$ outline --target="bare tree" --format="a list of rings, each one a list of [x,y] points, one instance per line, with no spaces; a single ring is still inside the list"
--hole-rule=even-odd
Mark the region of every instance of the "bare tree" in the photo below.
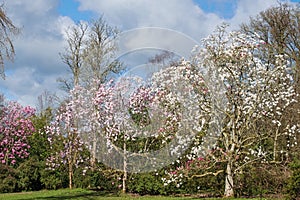
[[[298,85],[300,78],[300,40],[299,42],[300,34],[300,9],[299,5],[295,6],[285,3],[281,3],[278,5],[270,8],[266,10],[259,13],[256,17],[252,17],[249,24],[241,24],[241,31],[245,33],[250,34],[257,36],[264,41],[265,45],[262,45],[260,49],[261,51],[260,53],[263,59],[267,62],[275,62],[275,55],[280,55],[284,54],[288,56],[289,60],[294,71],[294,75],[295,85]]]
[[[112,62],[112,58],[116,50],[116,46],[114,43],[114,39],[117,37],[118,31],[116,28],[112,27],[106,23],[102,17],[98,19],[90,22],[91,23],[81,22],[71,27],[67,31],[67,42],[68,46],[66,47],[65,52],[60,54],[63,61],[69,68],[72,74],[72,82],[66,79],[60,78],[59,81],[63,83],[65,87],[65,89],[70,90],[76,85],[89,85],[92,79],[97,79],[101,82],[105,82],[110,73],[117,73],[120,69],[120,65],[115,62]]]
[[[5,102],[5,98],[3,94],[0,93],[0,117],[2,114]]]
[[[90,32],[88,33],[88,37],[86,43],[86,47],[84,50],[84,64],[82,80],[89,83],[91,79],[97,79],[102,83],[106,81],[110,73],[117,73],[121,70],[121,65],[117,62],[112,62],[114,54],[117,49],[117,47],[114,42],[119,32],[116,28],[111,26],[104,21],[103,17],[100,18],[91,22],[90,27]]]
[[[6,58],[12,61],[13,61],[15,53],[14,45],[13,44],[11,38],[11,36],[16,35],[18,34],[20,30],[13,24],[11,20],[6,14],[3,7],[3,3],[1,6],[0,4],[0,36],[1,34],[0,41],[0,74],[4,80],[5,78],[4,63],[4,59]]]
[[[59,98],[57,97],[55,93],[51,93],[50,91],[46,90],[44,90],[37,98],[37,105],[36,107],[39,114],[42,115],[46,112],[47,112],[47,109],[52,109],[56,106],[54,105],[59,102]]]
[[[67,42],[68,46],[66,47],[65,52],[60,54],[63,61],[69,67],[72,77],[72,81],[62,78],[58,80],[64,84],[64,88],[68,91],[75,86],[81,86],[86,89],[93,88],[97,91],[99,84],[107,81],[113,73],[118,73],[121,68],[120,62],[113,61],[114,54],[117,48],[114,42],[117,36],[118,32],[117,28],[110,26],[101,16],[99,19],[90,21],[89,23],[84,22],[80,22],[67,30]],[[95,169],[96,159],[96,145],[98,130],[93,129],[88,133],[93,136],[92,138],[93,142],[91,150],[91,157],[90,164],[93,170]],[[74,126],[80,130],[81,127],[79,119],[74,119]],[[88,98],[87,93],[85,98]],[[92,94],[96,96],[96,93]],[[93,111],[96,112],[95,108]]]
[[[5,100],[4,95],[0,93],[0,105],[3,105]]]
[[[67,38],[68,36],[67,42],[68,46],[66,47],[65,52],[60,54],[61,57],[63,62],[68,66],[72,74],[72,79],[73,79],[72,83],[69,83],[68,80],[62,78],[58,81],[60,81],[64,83],[67,90],[69,90],[74,86],[79,84],[79,76],[83,61],[83,50],[85,47],[85,43],[84,38],[86,34],[88,27],[88,25],[82,22],[80,22],[80,23],[70,28],[67,32]]]
[[[176,62],[175,57],[176,57],[175,53],[171,52],[165,50],[161,53],[160,54],[156,54],[156,55],[150,58],[149,58],[148,62],[152,64],[162,64],[163,66],[175,64]]]

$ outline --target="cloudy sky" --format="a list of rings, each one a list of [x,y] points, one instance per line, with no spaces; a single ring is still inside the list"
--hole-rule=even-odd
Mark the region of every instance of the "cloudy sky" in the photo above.
[[[199,41],[213,31],[217,25],[225,21],[231,24],[232,29],[237,28],[241,22],[247,22],[250,16],[254,16],[263,10],[277,3],[277,0],[50,0],[5,0],[4,4],[7,14],[17,26],[21,27],[22,32],[18,37],[14,38],[14,43],[16,51],[16,55],[14,63],[6,62],[6,80],[0,80],[0,92],[4,93],[7,99],[16,100],[22,104],[35,106],[37,102],[37,96],[46,90],[60,94],[61,92],[56,81],[58,77],[66,76],[68,72],[67,66],[60,59],[59,52],[64,52],[65,42],[65,30],[74,23],[83,20],[87,21],[91,19],[95,19],[102,15],[109,24],[116,26],[122,31],[126,31],[138,28],[153,27],[162,28],[166,30],[173,30],[180,34],[182,34],[194,41]],[[292,0],[292,2],[299,2],[299,0]],[[158,41],[164,41],[163,37]],[[141,41],[143,38],[136,37]]]

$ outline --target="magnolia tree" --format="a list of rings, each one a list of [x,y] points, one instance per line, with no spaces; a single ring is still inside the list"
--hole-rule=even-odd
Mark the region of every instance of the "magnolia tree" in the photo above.
[[[284,55],[277,55],[275,64],[267,63],[259,59],[257,48],[265,44],[252,38],[238,32],[226,32],[225,27],[220,27],[216,33],[211,35],[203,41],[203,48],[196,49],[193,59],[194,67],[202,72],[206,84],[211,97],[216,96],[218,100],[215,103],[212,98],[208,101],[204,98],[200,100],[201,106],[206,107],[208,112],[220,116],[215,118],[220,122],[215,124],[220,127],[212,129],[220,132],[220,136],[217,145],[210,145],[210,151],[203,154],[203,144],[201,142],[195,142],[190,152],[186,156],[188,161],[174,170],[169,170],[167,178],[162,179],[167,183],[182,181],[184,176],[201,177],[207,175],[216,175],[220,173],[225,173],[225,196],[233,196],[235,185],[234,178],[238,173],[242,173],[244,167],[255,162],[262,162],[277,161],[277,154],[285,152],[289,149],[277,149],[277,143],[280,137],[288,134],[292,144],[298,131],[297,124],[280,121],[284,110],[294,102],[295,93],[292,86],[293,82],[291,74],[288,73],[287,65]],[[271,141],[273,148],[271,151],[262,145],[266,140]],[[274,124],[273,129],[268,123],[268,130],[263,124],[270,121]],[[201,174],[193,174],[197,169],[204,169]],[[173,72],[180,78],[185,74]],[[208,130],[211,124],[208,124],[205,135],[209,134]],[[225,99],[222,104],[222,99]]]
[[[59,110],[54,121],[47,128],[46,126],[46,131],[50,145],[50,151],[52,152],[49,158],[47,159],[46,164],[49,170],[54,170],[62,166],[67,166],[69,179],[69,188],[72,188],[74,171],[80,164],[84,162],[83,153],[84,147],[83,143],[79,137],[78,132],[78,124],[76,108],[77,104],[71,100],[71,101],[62,106]]]
[[[162,92],[153,90],[150,86],[145,84],[140,78],[134,77],[126,77],[114,82],[110,82],[106,84],[95,84],[96,90],[91,88],[90,89],[78,88],[75,89],[76,95],[74,102],[77,102],[77,112],[80,113],[79,122],[79,131],[81,137],[92,153],[92,156],[110,167],[124,171],[123,180],[123,190],[125,193],[126,187],[127,172],[144,172],[158,167],[169,156],[163,155],[167,152],[155,152],[155,155],[150,153],[165,143],[175,132],[178,115],[174,116],[175,111],[170,104],[168,108],[158,101],[162,96]],[[92,104],[87,103],[92,101]]]
[[[48,139],[53,153],[47,160],[48,168],[53,170],[62,166],[67,166],[69,173],[69,186],[71,189],[73,182],[73,177],[74,169],[79,167],[79,165],[85,163],[85,167],[83,174],[89,168],[93,171],[95,170],[96,158],[101,159],[100,154],[105,151],[106,144],[105,129],[107,122],[111,115],[111,106],[113,105],[110,98],[113,93],[113,88],[110,82],[106,84],[102,84],[98,81],[94,80],[88,88],[77,86],[71,91],[69,96],[68,101],[65,105],[62,105],[56,116],[55,121],[49,126],[47,128]],[[84,157],[83,150],[87,148],[90,152],[90,158]],[[86,162],[89,158],[90,162]]]
[[[174,78],[168,83],[161,84],[158,77],[154,78],[150,82],[146,82],[140,78],[136,77],[123,77],[115,81],[111,81],[107,83],[101,83],[98,81],[93,81],[93,87],[84,88],[78,86],[71,92],[68,104],[64,108],[57,116],[56,121],[48,129],[49,139],[52,145],[58,144],[57,139],[62,141],[63,146],[62,150],[58,151],[48,159],[48,165],[53,168],[58,167],[63,163],[68,164],[69,168],[70,185],[72,182],[72,166],[81,160],[78,152],[82,150],[82,142],[90,150],[92,165],[98,160],[110,167],[123,171],[123,190],[125,193],[126,187],[127,172],[146,172],[155,170],[171,163],[183,152],[189,147],[188,143],[192,141],[191,135],[186,135],[187,130],[196,134],[201,130],[205,123],[207,117],[202,118],[205,108],[200,109],[199,102],[199,91],[206,95],[207,89],[202,82],[195,82],[191,83],[189,77],[195,75],[195,79],[202,78],[194,74],[192,67],[183,64],[177,67],[181,72],[186,74],[185,78],[176,80],[174,73],[164,77],[160,77],[161,80],[166,80],[172,77]],[[183,86],[182,91],[170,84],[175,81]],[[190,86],[194,84],[195,88]]]
[[[167,164],[170,157],[172,148],[166,147],[161,152],[159,149],[168,143],[169,140],[174,138],[179,128],[178,122],[180,117],[179,109],[174,100],[173,104],[166,102],[162,102],[165,95],[162,90],[154,90],[150,85],[143,82],[140,78],[132,77],[126,77],[120,79],[115,85],[112,97],[109,101],[112,103],[109,118],[106,122],[106,144],[108,148],[106,155],[105,163],[118,169],[122,169],[124,173],[123,180],[123,193],[126,189],[125,182],[127,178],[127,172],[145,172],[153,170]],[[164,103],[169,104],[165,107]]]
[[[0,139],[0,160],[2,164],[15,164],[18,158],[24,159],[29,156],[28,149],[31,147],[28,143],[27,139],[35,130],[32,122],[30,118],[35,114],[35,110],[28,106],[24,107],[19,104],[15,102],[9,102],[0,108],[0,134],[1,132]]]

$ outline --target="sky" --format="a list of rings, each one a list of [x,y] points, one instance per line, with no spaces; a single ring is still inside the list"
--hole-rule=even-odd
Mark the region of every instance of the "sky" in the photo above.
[[[178,37],[188,39],[192,45],[194,41],[198,42],[209,34],[219,25],[223,22],[229,23],[231,29],[237,29],[242,22],[247,23],[250,16],[254,16],[273,5],[277,4],[278,0],[50,0],[7,0],[3,2],[7,14],[16,25],[21,28],[21,34],[13,38],[16,54],[14,62],[5,62],[6,80],[0,80],[0,92],[4,94],[7,99],[17,101],[24,105],[30,105],[35,107],[37,104],[37,97],[45,91],[55,93],[59,96],[63,95],[63,91],[59,87],[57,80],[60,77],[64,77],[69,74],[67,66],[62,62],[59,53],[64,51],[66,44],[66,36],[65,31],[69,27],[80,21],[88,21],[92,19],[96,19],[101,16],[112,26],[116,26],[122,32],[128,33],[131,30],[141,30],[141,28],[155,27],[161,35],[156,39],[162,47],[167,40],[169,44],[174,44],[178,41]],[[144,42],[145,38],[145,34],[140,37],[139,32],[135,31],[130,33],[138,34],[133,36],[128,44],[140,44]],[[168,32],[168,37],[161,36],[166,32],[172,30],[171,36]],[[299,3],[299,0],[292,0],[287,2]]]

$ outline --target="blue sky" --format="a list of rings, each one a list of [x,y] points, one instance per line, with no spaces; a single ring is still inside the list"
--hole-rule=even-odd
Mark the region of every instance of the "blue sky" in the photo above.
[[[232,18],[234,16],[236,7],[237,7],[238,0],[194,0],[194,2],[206,12],[214,13],[223,18],[228,19]],[[80,4],[78,1],[74,0],[61,0],[59,3],[58,12],[63,15],[70,16],[73,20],[77,21],[82,20],[88,20],[94,17],[95,16],[93,12],[85,11],[78,12],[78,8]],[[291,2],[300,2],[300,0],[291,0]]]
[[[234,16],[234,10],[236,6],[237,2],[237,0],[227,0],[223,1],[209,0],[194,0],[195,3],[201,7],[204,11],[214,13],[224,18],[228,19]],[[78,8],[80,4],[78,1],[74,0],[62,0],[59,2],[58,11],[59,13],[70,17],[75,21],[86,20],[92,19],[94,15],[93,12],[85,11],[78,12]]]
[[[74,0],[61,0],[60,2],[59,0],[59,5],[57,9],[60,14],[62,15],[71,17],[74,21],[86,20],[90,20],[92,18],[97,17],[93,12],[87,11],[78,11],[78,6],[79,8],[80,3]]]
[[[232,0],[218,1],[214,0],[210,1],[196,0],[195,1],[201,8],[207,12],[209,12],[216,13],[217,15],[226,19],[229,19],[233,17],[234,15],[235,9],[237,5],[238,0]]]
[[[103,15],[105,20],[110,24],[117,27],[122,31],[126,31],[138,28],[151,27],[158,27],[179,32],[196,41],[199,41],[213,31],[215,27],[225,21],[231,25],[231,29],[236,29],[243,22],[248,22],[250,16],[255,16],[261,11],[277,4],[278,0],[50,0],[15,0],[11,1],[4,1],[4,5],[8,15],[16,25],[22,28],[22,34],[13,39],[16,51],[15,63],[6,62],[6,71],[7,76],[6,80],[0,80],[0,91],[9,99],[18,101],[24,105],[30,105],[35,106],[37,102],[37,96],[46,90],[61,95],[63,94],[57,82],[57,78],[67,76],[68,72],[67,66],[60,59],[59,53],[64,51],[66,44],[66,29],[81,20],[86,21],[97,18]],[[144,42],[145,38],[136,36],[128,45],[134,45]],[[165,39],[157,38],[158,42],[165,42]],[[299,0],[294,0],[291,2],[299,2]],[[168,41],[175,43],[179,41]]]

